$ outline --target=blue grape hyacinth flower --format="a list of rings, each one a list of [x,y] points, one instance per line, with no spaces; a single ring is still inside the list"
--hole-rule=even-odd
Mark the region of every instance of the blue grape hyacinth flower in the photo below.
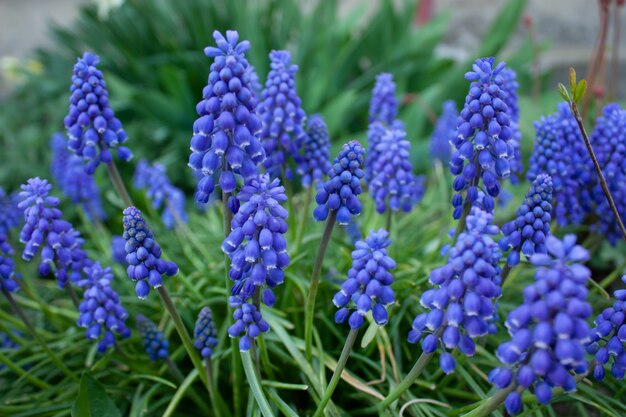
[[[490,235],[499,233],[497,226],[490,224],[492,215],[475,206],[468,217],[467,229],[460,234],[456,243],[450,250],[447,264],[432,271],[428,282],[437,287],[423,292],[419,303],[429,311],[415,317],[407,339],[411,344],[421,341],[423,353],[434,353],[440,345],[443,350],[440,356],[441,370],[447,374],[454,372],[456,362],[451,353],[457,349],[466,356],[473,356],[476,350],[475,339],[487,335],[490,330],[489,326],[495,320],[496,314],[495,302],[501,295],[499,262],[501,254],[497,245]]]
[[[60,204],[58,198],[48,195],[53,187],[45,180],[37,177],[29,179],[21,188],[19,208],[23,210],[25,222],[20,234],[20,241],[25,244],[21,257],[26,261],[32,260],[41,248],[41,261],[39,265],[39,274],[43,276],[50,274],[53,269],[60,289],[69,281],[76,282],[81,279],[83,268],[88,261],[86,252],[82,248],[83,240],[70,223],[62,219],[62,211],[56,207]]]
[[[622,221],[626,221],[626,161],[626,110],[621,109],[618,104],[612,103],[604,107],[602,115],[597,119],[593,132],[589,138],[615,204],[618,212],[621,213]],[[593,227],[606,237],[613,246],[623,237],[613,216],[604,214],[612,211],[599,182],[596,181],[592,189],[592,197],[594,204],[594,210],[597,215],[597,223]],[[592,161],[588,160],[588,171],[592,173],[594,168]]]
[[[534,149],[529,161],[529,169],[526,174],[527,180],[532,181],[540,175],[545,173],[551,176],[553,183],[553,214],[559,226],[574,225],[581,224],[591,209],[591,190],[594,177],[593,170],[589,168],[588,163],[589,158],[576,121],[567,103],[559,103],[558,112],[548,116],[534,123],[536,138]]]
[[[162,331],[160,331],[154,322],[140,314],[136,318],[136,328],[142,340],[142,345],[148,354],[150,361],[166,360],[168,357],[169,342]]]
[[[614,296],[616,300],[612,306],[605,309],[594,320],[595,327],[591,329],[591,343],[586,346],[587,352],[595,355],[595,365],[593,370],[593,374],[596,379],[600,381],[605,378],[605,366],[610,364],[610,371],[612,376],[619,380],[623,380],[626,372],[626,289],[619,289],[614,292]],[[626,274],[622,278],[622,282],[626,283]]]
[[[126,252],[127,272],[129,278],[136,283],[135,287],[136,295],[141,299],[145,299],[148,295],[150,291],[150,287],[157,288],[162,287],[162,275],[173,276],[178,273],[178,266],[173,262],[161,259],[162,252],[160,247],[156,241],[151,230],[146,223],[141,212],[136,207],[129,207],[124,210],[123,224],[124,230],[123,237],[126,241],[125,248]]]
[[[314,182],[318,184],[322,183],[324,176],[331,170],[330,153],[330,141],[327,127],[321,115],[315,114],[310,117],[307,122],[307,130],[300,156],[299,154],[296,159],[298,164],[297,173],[302,177],[302,186],[306,188],[311,187]]]
[[[153,207],[157,210],[163,209],[161,217],[166,228],[171,229],[180,223],[186,223],[188,219],[185,207],[185,197],[183,191],[172,184],[167,175],[165,167],[161,164],[155,163],[151,165],[145,160],[141,160],[137,165],[133,179],[134,186],[139,189],[145,189]]]
[[[126,256],[127,254],[125,250],[126,241],[122,236],[118,235],[113,235],[111,241],[111,259],[115,262],[121,265],[126,266]]]
[[[590,341],[591,333],[586,321],[593,311],[587,300],[588,291],[585,286],[590,278],[590,270],[581,264],[589,259],[589,253],[582,246],[576,245],[576,235],[566,235],[562,241],[551,235],[546,240],[547,254],[536,253],[529,259],[536,268],[535,281],[523,290],[524,303],[508,314],[506,324],[512,340],[502,343],[498,348],[496,354],[503,366],[494,369],[489,375],[489,379],[496,387],[503,389],[514,383],[520,389],[531,389],[541,405],[551,401],[553,389],[558,387],[570,392],[576,389],[575,374],[584,374],[588,371],[585,356],[585,347]],[[508,400],[507,410],[511,415],[520,412],[522,407],[517,398],[519,392],[514,391],[512,398]]]
[[[269,174],[262,174],[255,178],[249,179],[236,196],[241,205],[232,220],[231,231],[222,244],[222,250],[232,259],[229,275],[234,282],[229,299],[230,306],[235,309],[234,314],[235,323],[228,330],[230,337],[241,337],[239,345],[241,351],[246,351],[250,348],[251,340],[255,338],[262,332],[269,331],[269,326],[262,319],[261,313],[251,301],[256,295],[269,307],[273,306],[275,301],[274,288],[284,282],[284,270],[289,264],[285,234],[288,227],[286,220],[288,216],[287,210],[280,205],[288,200],[284,188],[278,178],[271,180]]]
[[[261,94],[261,102],[257,108],[263,124],[261,139],[267,157],[264,163],[265,168],[272,178],[280,176],[283,169],[288,178],[282,180],[290,179],[291,174],[287,166],[288,158],[297,158],[306,136],[305,125],[306,114],[301,106],[301,101],[297,94],[295,83],[295,76],[298,70],[298,66],[291,63],[291,56],[289,52],[283,50],[277,51],[273,50],[269,54],[271,70],[268,75],[265,87]]]
[[[9,292],[15,292],[20,288],[16,280],[17,276],[15,272],[15,263],[11,257],[13,254],[13,250],[7,240],[7,235],[0,233],[0,290],[4,291],[5,290]]]
[[[129,338],[131,331],[126,325],[128,314],[120,302],[119,294],[110,286],[114,276],[110,267],[103,268],[98,261],[85,268],[85,278],[76,284],[85,288],[84,299],[79,306],[79,317],[77,323],[80,327],[86,328],[87,339],[98,340],[97,351],[102,353],[115,344],[115,335],[124,338]]]
[[[69,197],[72,203],[82,205],[87,215],[93,219],[103,219],[107,216],[104,211],[100,197],[100,192],[93,176],[85,172],[83,166],[83,162],[80,157],[70,152],[67,148],[67,141],[66,136],[60,133],[55,133],[51,139],[50,146],[52,151],[51,172],[52,176],[62,193]]]
[[[93,174],[101,162],[107,164],[112,161],[111,149],[116,147],[119,158],[124,161],[129,161],[132,157],[132,152],[126,147],[119,145],[127,141],[127,135],[109,104],[108,93],[102,72],[97,68],[99,57],[90,52],[85,52],[74,66],[72,79],[69,111],[64,120],[69,139],[68,148],[87,161],[84,168],[87,173]]]
[[[369,118],[370,123],[378,121],[385,125],[390,126],[396,118],[398,109],[398,101],[396,97],[396,85],[393,79],[393,75],[388,73],[382,73],[376,76],[375,86],[372,91],[372,96],[370,101]]]
[[[365,151],[358,141],[353,140],[345,144],[335,159],[329,174],[329,178],[325,183],[323,187],[318,190],[316,197],[316,201],[318,205],[314,211],[314,216],[317,221],[325,221],[331,211],[336,211],[336,216],[337,222],[341,225],[348,225],[351,216],[358,215],[361,213],[362,207],[357,197],[362,193],[361,179],[366,175],[362,169]]]
[[[508,266],[514,266],[520,263],[520,250],[528,260],[534,253],[547,253],[546,240],[550,233],[550,227],[552,207],[551,203],[553,186],[551,177],[546,174],[540,174],[533,182],[522,204],[518,210],[515,219],[505,224],[502,228],[504,236],[498,243],[503,251],[510,251],[507,257]]]
[[[370,231],[369,236],[362,240],[356,242],[355,249],[352,253],[352,266],[348,272],[348,278],[342,285],[340,291],[335,294],[332,301],[339,310],[335,314],[336,323],[342,323],[347,319],[351,329],[358,329],[363,325],[366,315],[371,311],[374,320],[380,327],[388,323],[388,306],[394,302],[394,293],[391,287],[393,276],[390,271],[396,268],[396,263],[388,254],[387,248],[390,244],[389,233],[382,228],[377,231]]]
[[[512,137],[510,143],[513,149],[513,152],[509,160],[511,172],[510,179],[513,184],[517,184],[519,180],[518,176],[523,172],[523,168],[521,150],[521,141],[522,137],[519,125],[519,120],[520,114],[518,100],[518,89],[519,85],[516,72],[510,68],[505,68],[500,74],[504,81],[501,87],[505,94],[504,101],[508,108],[508,114],[510,118],[510,128],[512,132]]]
[[[20,199],[18,193],[7,194],[4,189],[0,186],[0,235],[7,235],[14,228],[21,224],[23,217],[23,211],[18,206]]]
[[[510,124],[509,108],[505,102],[506,94],[502,89],[504,79],[500,74],[505,68],[503,61],[494,67],[494,58],[483,58],[475,60],[471,71],[465,74],[465,78],[471,82],[464,106],[459,117],[455,134],[450,139],[456,150],[450,159],[450,171],[454,175],[453,188],[455,192],[452,202],[454,208],[453,217],[458,220],[462,215],[464,206],[476,204],[479,191],[485,192],[481,209],[490,212],[494,209],[494,197],[498,197],[500,190],[500,180],[509,176],[511,171],[509,161],[513,154],[512,135]]]
[[[388,126],[378,121],[373,122],[369,124],[367,134],[368,144],[368,151],[365,157],[364,167],[365,173],[364,179],[367,184],[370,184],[377,172],[376,169],[376,165],[380,158],[380,153],[378,150],[378,146],[387,134],[389,129],[400,130],[404,130],[404,124],[399,120],[394,120],[390,126]]]
[[[413,169],[410,159],[410,143],[406,138],[406,133],[402,130],[387,130],[380,143],[375,147],[379,156],[377,161],[374,161],[373,168],[374,176],[370,183],[370,193],[374,200],[377,212],[383,213],[388,209],[394,212],[402,210],[408,212],[420,201],[424,193],[423,182],[423,177],[416,177],[413,173]]]
[[[208,46],[204,52],[207,57],[213,58],[207,84],[202,93],[203,99],[196,105],[196,111],[199,117],[194,123],[190,145],[191,153],[188,164],[195,172],[200,174],[195,197],[198,203],[207,203],[215,187],[216,179],[219,173],[219,185],[223,193],[232,193],[237,186],[236,176],[240,176],[245,180],[258,175],[258,165],[265,160],[265,152],[258,136],[262,127],[261,120],[256,111],[258,99],[250,80],[249,64],[245,56],[251,45],[248,41],[240,41],[237,31],[226,31],[226,37],[214,30],[213,34],[217,47]]]
[[[433,160],[439,160],[444,164],[448,164],[450,160],[452,152],[452,146],[450,143],[450,137],[452,137],[456,129],[456,125],[459,115],[456,104],[453,100],[448,100],[443,103],[442,112],[434,128],[430,141],[430,154]]]
[[[203,307],[199,313],[195,324],[194,335],[194,345],[196,349],[200,351],[201,356],[204,358],[209,358],[212,356],[213,350],[218,345],[217,330],[213,317],[211,309],[208,307]]]

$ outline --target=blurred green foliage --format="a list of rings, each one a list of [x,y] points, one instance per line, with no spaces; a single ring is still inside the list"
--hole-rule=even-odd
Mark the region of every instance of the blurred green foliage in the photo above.
[[[11,190],[33,175],[47,176],[48,140],[53,131],[64,131],[63,118],[66,113],[72,67],[78,55],[89,49],[101,57],[101,66],[110,89],[111,102],[129,135],[129,144],[137,158],[157,159],[166,165],[180,167],[180,161],[188,159],[188,143],[195,114],[195,103],[200,100],[211,62],[203,53],[204,47],[213,43],[212,30],[237,29],[243,38],[251,41],[250,61],[256,68],[262,83],[268,70],[268,54],[271,49],[289,49],[301,70],[298,74],[297,85],[306,113],[321,113],[326,119],[335,145],[355,137],[364,142],[370,93],[376,75],[384,71],[393,73],[400,93],[405,99],[399,116],[406,122],[409,138],[418,144],[414,152],[416,167],[422,171],[429,167],[426,139],[432,127],[427,117],[428,110],[438,114],[442,102],[449,97],[461,101],[466,91],[466,83],[463,77],[475,56],[498,55],[517,28],[525,1],[509,0],[487,30],[483,42],[470,52],[471,61],[459,64],[435,53],[450,23],[449,14],[437,16],[425,26],[416,27],[413,21],[417,2],[382,0],[374,5],[353,7],[346,16],[339,15],[339,0],[300,3],[296,0],[262,0],[251,2],[243,0],[128,0],[101,18],[94,3],[84,6],[70,28],[55,28],[50,32],[54,46],[37,52],[34,58],[42,64],[42,72],[25,74],[26,78],[0,106],[0,152],[3,162],[0,168],[0,184]],[[518,69],[522,81],[526,79],[531,50],[526,41],[511,59],[521,63]],[[190,169],[169,169],[175,183],[190,190],[193,185]],[[123,174],[131,175],[132,166],[122,166]]]

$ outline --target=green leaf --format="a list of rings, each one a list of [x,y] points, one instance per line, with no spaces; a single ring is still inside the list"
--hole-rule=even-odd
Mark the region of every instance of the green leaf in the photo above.
[[[87,372],[82,374],[78,395],[71,412],[71,417],[122,417],[121,413],[112,400],[107,395],[102,386]]]
[[[571,101],[567,90],[565,86],[561,83],[559,83],[558,86],[559,93],[564,100],[568,102],[570,102]]]
[[[570,91],[575,94],[577,82],[576,72],[574,68],[572,67],[570,67],[569,72]]]
[[[574,99],[577,103],[578,102],[583,98],[586,92],[587,85],[586,84],[586,80],[584,79],[577,83],[578,84],[575,90],[574,95]]]
[[[361,348],[366,348],[376,336],[379,327],[376,323],[376,322],[372,320],[369,325],[361,341]]]

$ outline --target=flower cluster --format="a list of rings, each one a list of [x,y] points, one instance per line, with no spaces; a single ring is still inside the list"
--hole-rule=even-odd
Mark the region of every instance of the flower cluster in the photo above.
[[[603,114],[598,118],[590,139],[599,164],[602,170],[608,186],[617,208],[622,217],[622,221],[626,221],[626,172],[626,110],[621,109],[618,104],[613,103],[606,106],[603,110]],[[622,236],[613,216],[604,214],[612,211],[599,182],[596,182],[592,190],[592,197],[595,204],[595,211],[598,215],[598,223],[595,227],[614,245]],[[594,172],[593,164],[588,157],[588,172]]]
[[[263,124],[261,138],[267,157],[264,163],[266,170],[273,178],[281,175],[281,170],[286,168],[287,158],[291,157],[296,158],[302,147],[306,134],[304,126],[306,115],[301,106],[301,101],[297,94],[295,84],[295,76],[298,69],[297,65],[291,63],[291,56],[289,51],[271,51],[269,56],[271,69],[268,75],[265,87],[261,94],[262,101],[257,108]]]
[[[270,327],[262,320],[260,311],[249,300],[259,294],[264,304],[271,307],[276,300],[272,289],[284,282],[284,270],[289,264],[289,256],[287,252],[287,245],[284,235],[287,230],[288,211],[280,205],[288,199],[284,188],[278,178],[271,180],[269,174],[263,174],[246,182],[237,195],[240,206],[231,223],[231,231],[222,244],[223,251],[228,254],[231,260],[230,277],[235,283],[232,288],[229,303],[235,309],[234,316],[235,322],[228,330],[230,337],[242,336],[240,340],[240,349],[244,351],[250,348],[250,340],[258,336],[260,331],[267,331]]]
[[[163,224],[169,229],[173,229],[178,223],[187,223],[187,214],[185,208],[185,196],[182,190],[172,185],[168,177],[164,166],[157,163],[150,165],[146,160],[141,160],[136,167],[134,178],[133,177],[134,186],[139,189],[146,189],[148,197],[156,210],[163,208],[162,217]]]
[[[18,193],[6,194],[2,187],[0,187],[0,235],[7,235],[9,231],[20,224],[23,217],[23,212],[18,206],[20,199]]]
[[[406,138],[406,133],[401,130],[387,130],[381,141],[375,148],[379,156],[373,164],[373,170],[375,174],[370,183],[370,193],[373,197],[378,213],[384,213],[388,208],[392,211],[402,210],[408,213],[415,204],[420,201],[424,193],[423,184],[423,177],[416,177],[413,173],[413,169],[410,159],[410,143]]]
[[[108,93],[102,72],[97,68],[99,57],[90,52],[85,52],[75,65],[72,78],[69,112],[64,121],[69,138],[68,147],[86,160],[85,171],[89,174],[93,174],[101,162],[108,164],[113,160],[110,149],[117,147],[117,153],[121,160],[128,161],[132,158],[132,153],[127,147],[117,146],[128,139],[120,121],[115,116],[109,104]]]
[[[76,204],[80,203],[89,217],[93,219],[104,219],[106,215],[102,206],[98,187],[93,176],[85,172],[83,168],[83,163],[80,157],[70,152],[67,148],[67,139],[62,133],[55,133],[51,139],[50,146],[52,151],[51,172],[52,176],[62,193],[69,197],[72,202]]]
[[[553,388],[559,387],[571,392],[577,385],[573,374],[586,374],[585,346],[590,340],[590,330],[586,320],[593,312],[587,300],[588,291],[585,287],[591,272],[580,263],[589,259],[589,254],[583,247],[576,245],[576,235],[566,235],[562,241],[553,236],[546,238],[547,254],[534,254],[529,261],[536,266],[535,282],[523,290],[524,303],[510,312],[505,322],[512,340],[502,343],[497,350],[497,356],[504,366],[494,369],[490,374],[490,381],[499,388],[507,388],[512,382],[522,389],[532,389],[539,403],[546,404],[551,400]],[[520,391],[512,391],[504,402],[508,412],[514,415],[522,410]]]
[[[370,123],[378,121],[386,125],[391,125],[396,117],[398,109],[398,101],[395,95],[396,85],[393,79],[393,75],[388,73],[382,73],[377,75],[375,85],[372,92],[372,96],[370,101],[369,118]]]
[[[624,346],[624,341],[626,341],[626,289],[620,289],[613,292],[616,300],[612,306],[605,309],[594,319],[595,327],[591,329],[591,342],[587,347],[587,351],[595,355],[596,364],[593,371],[594,377],[598,380],[603,380],[605,376],[604,366],[611,361],[611,373],[613,377],[619,380],[624,379],[626,368],[626,350]],[[622,281],[626,284],[626,275],[622,277]]]
[[[553,183],[554,209],[554,216],[560,226],[581,224],[591,205],[590,184],[593,170],[587,166],[588,156],[576,122],[567,103],[559,103],[558,112],[534,123],[536,134],[534,149],[529,161],[529,169],[526,176],[529,181],[533,181],[537,176],[544,173],[551,176]]]
[[[239,36],[236,31],[226,31],[226,39],[219,31],[214,31],[213,36],[218,47],[206,47],[204,53],[210,58],[214,58],[210,71],[207,85],[203,90],[203,99],[195,106],[199,117],[194,123],[190,147],[192,152],[189,159],[189,166],[201,176],[198,183],[195,197],[198,203],[207,203],[215,185],[214,177],[219,171],[219,184],[223,193],[232,193],[236,187],[236,174],[245,180],[258,174],[258,165],[265,160],[265,152],[258,137],[262,124],[256,110],[258,100],[250,81],[249,65],[245,55],[251,44],[247,41],[238,42]]]
[[[339,309],[335,315],[336,323],[342,323],[349,317],[348,321],[351,328],[356,329],[363,325],[365,315],[371,311],[374,321],[380,326],[386,325],[388,318],[387,306],[394,302],[394,293],[390,286],[394,280],[390,270],[395,269],[396,263],[387,253],[387,248],[390,244],[389,233],[383,229],[376,231],[371,231],[369,236],[363,241],[356,242],[355,249],[352,253],[352,266],[348,273],[348,278],[342,285],[340,291],[335,294],[333,302]],[[351,313],[352,308],[357,308]]]
[[[503,99],[508,108],[508,113],[510,120],[511,138],[510,143],[513,149],[512,153],[509,160],[511,172],[510,178],[512,183],[515,184],[519,183],[518,175],[523,172],[523,168],[521,150],[521,132],[519,126],[519,113],[518,95],[517,91],[519,86],[516,73],[512,68],[504,68],[500,75],[504,80],[501,87],[505,94]]]
[[[204,307],[199,313],[195,324],[194,335],[194,347],[199,350],[203,358],[210,358],[214,349],[218,343],[216,326],[213,317],[211,309],[208,307]]]
[[[498,242],[503,251],[511,250],[507,258],[508,266],[514,266],[520,263],[520,250],[528,260],[534,253],[547,253],[547,248],[545,244],[546,239],[550,232],[550,227],[552,207],[551,203],[553,186],[551,177],[546,174],[540,174],[533,182],[522,204],[518,210],[516,218],[502,226],[504,237]]]
[[[394,120],[389,127],[378,120],[369,124],[367,133],[368,143],[368,151],[365,160],[365,173],[364,180],[369,185],[376,174],[376,166],[380,156],[378,149],[378,145],[382,142],[383,138],[387,133],[389,129],[404,131],[404,124],[399,120]]]
[[[365,151],[358,141],[351,141],[344,145],[335,160],[328,174],[329,178],[325,183],[323,187],[318,190],[316,197],[317,207],[314,211],[314,216],[317,221],[325,221],[331,210],[336,211],[337,220],[339,224],[344,225],[348,224],[351,216],[360,214],[362,207],[358,199],[358,195],[362,193],[361,180],[364,176],[364,172],[362,169]]]
[[[169,342],[165,337],[164,333],[159,330],[156,324],[141,314],[136,316],[136,324],[137,330],[141,337],[142,341],[142,345],[148,354],[150,360],[154,361],[166,359],[168,356]]]
[[[302,145],[302,153],[296,158],[298,163],[297,173],[302,177],[302,185],[307,188],[312,186],[313,182],[318,184],[322,182],[324,177],[331,169],[330,156],[330,141],[327,127],[321,115],[312,115],[308,120],[305,139]]]
[[[422,350],[426,353],[434,353],[440,342],[444,349],[440,357],[440,367],[446,374],[454,371],[456,364],[451,352],[457,348],[465,355],[472,356],[476,349],[474,339],[486,335],[490,330],[489,326],[495,318],[495,300],[501,296],[499,260],[501,256],[498,246],[489,235],[498,233],[498,228],[490,223],[492,216],[475,206],[467,222],[467,229],[459,235],[456,245],[449,249],[449,258],[447,264],[432,271],[430,277],[430,283],[438,287],[426,291],[422,294],[420,304],[431,311],[416,316],[408,336],[409,343],[422,342]]]
[[[16,275],[14,271],[15,264],[12,258],[10,257],[13,253],[13,249],[7,241],[7,235],[0,233],[0,290],[4,291],[13,292],[17,291],[19,287],[16,281]]]
[[[20,233],[20,241],[26,245],[21,256],[26,261],[32,260],[41,246],[41,262],[39,266],[39,273],[43,276],[48,275],[54,266],[59,287],[63,287],[67,281],[76,282],[82,278],[82,269],[87,261],[87,254],[82,248],[83,241],[78,232],[73,228],[69,222],[62,220],[62,212],[57,207],[60,201],[56,198],[48,195],[52,187],[47,181],[37,177],[29,179],[21,188],[19,208],[23,210],[25,223]]]
[[[77,323],[80,327],[86,328],[87,339],[94,340],[100,339],[97,346],[98,352],[102,353],[115,344],[115,332],[121,337],[126,338],[130,336],[130,330],[126,325],[127,313],[120,303],[120,299],[117,292],[110,286],[114,276],[110,267],[102,268],[99,262],[95,262],[85,268],[85,278],[79,281],[78,285],[85,288],[83,299],[79,306],[79,317]]]
[[[511,171],[509,160],[513,154],[513,148],[511,142],[513,132],[510,127],[509,109],[505,101],[507,93],[502,89],[504,78],[499,75],[505,67],[503,61],[494,67],[494,58],[482,58],[475,61],[471,72],[466,73],[465,77],[471,84],[457,123],[456,134],[450,139],[456,150],[450,159],[450,171],[455,177],[453,187],[456,193],[452,201],[454,208],[454,219],[461,218],[464,204],[475,204],[478,197],[479,188],[483,188],[485,195],[482,206],[485,211],[492,212],[494,205],[493,197],[497,197],[500,191],[499,179],[508,177]],[[479,186],[481,179],[483,187]]]
[[[126,242],[125,245],[127,268],[127,273],[130,279],[136,282],[135,290],[137,296],[141,299],[145,299],[148,295],[150,291],[150,287],[157,288],[162,286],[162,275],[173,276],[177,274],[178,268],[174,262],[168,261],[161,259],[161,249],[145,221],[141,212],[136,207],[127,207],[123,213],[123,226],[124,228],[123,237]]]
[[[451,100],[443,102],[442,113],[438,119],[432,134],[430,142],[430,154],[433,160],[438,160],[445,164],[449,163],[452,151],[450,143],[450,139],[454,134],[456,130],[456,125],[459,115],[455,102]]]

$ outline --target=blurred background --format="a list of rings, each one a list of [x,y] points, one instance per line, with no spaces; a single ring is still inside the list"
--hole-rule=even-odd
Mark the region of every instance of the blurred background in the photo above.
[[[289,49],[300,68],[296,84],[307,114],[320,113],[327,119],[334,146],[353,138],[366,140],[368,102],[375,75],[387,71],[394,75],[402,101],[400,115],[414,144],[413,159],[418,171],[429,169],[428,140],[443,101],[454,98],[460,107],[469,85],[462,77],[476,57],[493,55],[518,71],[522,112],[523,151],[528,158],[534,137],[532,121],[555,110],[557,81],[565,81],[569,65],[585,75],[601,25],[598,2],[591,0],[310,0],[0,0],[0,184],[11,191],[34,173],[47,176],[48,142],[52,132],[62,131],[73,63],[87,49],[99,55],[113,106],[130,136],[129,144],[138,159],[158,160],[168,166],[174,183],[191,191],[193,184],[192,172],[185,167],[195,106],[205,85],[210,63],[201,50],[213,42],[211,31],[234,28],[253,45],[248,57],[263,82],[268,69],[268,52],[272,49]],[[604,24],[612,27],[607,34],[610,58],[606,74],[624,69],[626,31],[619,31],[619,1],[607,1],[611,8]],[[599,95],[619,98],[626,89],[625,79],[603,80],[604,90]],[[133,167],[121,166],[131,176]]]

